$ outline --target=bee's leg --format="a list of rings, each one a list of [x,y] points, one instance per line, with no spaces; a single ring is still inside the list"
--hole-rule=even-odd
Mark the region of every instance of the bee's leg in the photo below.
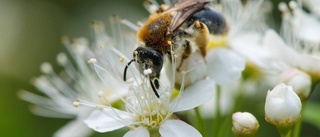
[[[200,52],[204,58],[206,55],[206,46],[208,45],[209,41],[209,31],[207,27],[204,23],[197,21],[194,22],[194,27],[197,32],[199,32],[194,36],[196,36],[195,39],[196,44],[198,47],[200,51]]]
[[[184,52],[183,52],[181,57],[181,61],[179,65],[176,70],[177,71],[179,72],[182,65],[185,59],[186,59],[190,56],[192,52],[192,48],[189,41],[187,40],[185,40],[185,44],[183,44]]]

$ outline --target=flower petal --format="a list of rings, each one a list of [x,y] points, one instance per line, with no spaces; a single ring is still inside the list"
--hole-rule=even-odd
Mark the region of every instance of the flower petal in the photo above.
[[[180,120],[166,120],[165,122],[160,125],[159,131],[162,137],[200,137],[202,136],[196,129],[191,126]]]
[[[204,79],[206,76],[207,67],[206,67],[204,58],[203,57],[200,53],[200,51],[197,51],[193,53],[186,59],[184,60],[183,61],[180,68],[178,69],[181,71],[186,71],[191,70],[190,72],[185,75],[184,85],[189,85],[196,82],[196,81]],[[181,84],[182,78],[183,78],[183,74],[181,73],[176,73],[176,84]],[[177,58],[177,65],[180,65],[181,61],[181,58]]]
[[[318,74],[319,77],[320,67],[320,57],[318,56],[311,56],[306,54],[302,54],[304,55],[301,55],[301,59],[299,64],[300,68],[308,72],[309,73],[314,74]]]
[[[273,56],[275,60],[280,60],[291,66],[297,66],[299,59],[298,53],[295,52],[292,48],[288,47],[279,35],[273,30],[268,30],[266,33],[263,43],[264,43],[264,45],[271,55],[269,56]]]
[[[243,34],[235,36],[229,40],[230,47],[242,56],[244,57],[251,62],[258,66],[262,68],[267,68],[270,66],[270,62],[269,53],[263,48],[262,38],[263,37],[258,34],[254,33],[243,33]]]
[[[215,93],[215,83],[213,80],[207,79],[206,80],[202,80],[192,85],[182,92],[181,95],[176,98],[173,101],[170,105],[172,105],[170,107],[173,112],[182,111],[194,108],[204,103],[213,97]]]
[[[232,83],[240,78],[241,74],[244,69],[246,64],[245,59],[236,53],[224,48],[219,48],[213,50],[209,52],[206,58],[207,62],[207,68],[211,68],[207,70],[208,72],[208,76],[213,79],[219,84],[222,85]]]
[[[68,137],[72,136],[79,137],[85,137],[89,136],[92,131],[88,126],[83,123],[82,119],[77,119],[70,122],[58,130],[53,136],[56,137]]]
[[[89,126],[89,127],[98,132],[107,132],[115,130],[123,127],[129,125],[127,124],[133,121],[129,115],[125,112],[120,110],[117,110],[113,108],[105,108],[101,111],[102,110],[95,110],[90,114],[88,118],[83,121]]]
[[[139,127],[134,129],[127,132],[124,136],[125,137],[150,137],[149,131],[144,127],[140,127],[142,126]]]

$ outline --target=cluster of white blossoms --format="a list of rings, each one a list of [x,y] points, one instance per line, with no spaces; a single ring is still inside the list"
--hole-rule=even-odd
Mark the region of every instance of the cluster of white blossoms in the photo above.
[[[227,32],[219,35],[210,35],[205,58],[198,49],[193,50],[190,56],[179,66],[182,57],[172,51],[167,55],[158,79],[159,88],[155,89],[149,77],[152,72],[151,68],[144,70],[142,75],[135,65],[129,66],[135,50],[139,44],[136,39],[136,33],[141,27],[124,19],[114,17],[112,21],[112,31],[106,32],[102,23],[97,21],[92,23],[92,28],[95,35],[95,40],[91,45],[84,37],[71,40],[64,37],[63,41],[70,54],[60,53],[57,57],[58,63],[65,69],[57,74],[49,63],[42,63],[41,68],[44,75],[34,79],[33,84],[48,97],[44,97],[27,91],[21,91],[18,97],[36,105],[32,110],[35,114],[46,117],[69,118],[74,119],[54,134],[57,136],[89,136],[93,131],[100,132],[109,132],[123,128],[129,129],[123,136],[130,137],[147,137],[151,136],[176,137],[188,137],[209,136],[209,132],[215,131],[214,136],[229,136],[225,132],[233,131],[234,135],[241,137],[252,137],[259,134],[259,121],[253,116],[262,112],[238,112],[243,98],[250,98],[254,97],[258,100],[264,99],[265,108],[259,108],[265,115],[265,120],[277,127],[281,136],[290,136],[292,128],[295,124],[294,135],[299,136],[301,128],[301,118],[306,102],[320,80],[320,10],[316,0],[280,2],[278,8],[282,15],[282,23],[280,33],[273,29],[270,20],[271,11],[278,9],[273,7],[271,1],[263,0],[222,0],[218,2],[212,2],[206,5],[213,8],[227,21]],[[159,4],[155,0],[145,5],[150,14],[159,9]],[[226,130],[224,121],[228,122],[233,125]],[[166,5],[172,5],[170,0],[164,0]],[[302,6],[306,6],[310,12],[305,12]],[[67,56],[72,57],[70,61]],[[154,94],[159,93],[159,97]]]

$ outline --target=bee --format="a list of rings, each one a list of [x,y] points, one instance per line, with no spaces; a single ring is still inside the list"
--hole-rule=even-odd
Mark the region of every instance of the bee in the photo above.
[[[133,53],[133,59],[125,66],[123,80],[126,81],[126,74],[128,66],[133,62],[135,62],[136,66],[141,74],[143,74],[149,78],[149,81],[153,91],[158,98],[160,97],[157,91],[160,86],[159,81],[160,73],[164,63],[164,55],[169,55],[170,61],[174,51],[178,48],[182,48],[183,52],[181,55],[181,61],[177,68],[178,72],[185,58],[186,59],[191,55],[191,48],[190,39],[192,39],[199,49],[202,56],[206,57],[206,47],[208,44],[209,34],[221,34],[227,32],[227,26],[225,20],[222,15],[218,13],[214,10],[205,6],[212,0],[181,0],[171,7],[162,6],[151,15],[137,33],[137,38],[141,45]],[[192,30],[191,32],[186,30]]]

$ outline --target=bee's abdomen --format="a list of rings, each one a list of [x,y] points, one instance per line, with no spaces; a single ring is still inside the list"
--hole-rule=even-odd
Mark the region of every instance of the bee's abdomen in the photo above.
[[[205,24],[209,30],[210,33],[213,34],[223,34],[227,32],[228,30],[227,24],[225,19],[221,14],[210,8],[205,8],[193,14],[187,22],[188,27],[189,26],[191,25],[197,20]]]

